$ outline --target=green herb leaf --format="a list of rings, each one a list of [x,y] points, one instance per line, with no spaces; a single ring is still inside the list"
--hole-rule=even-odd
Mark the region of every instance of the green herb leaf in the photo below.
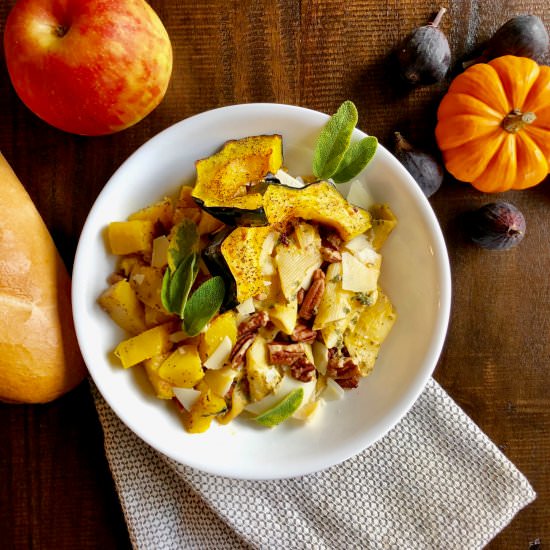
[[[345,101],[339,108],[335,114],[331,117],[319,135],[315,148],[313,160],[313,171],[315,176],[320,179],[328,179],[336,172],[341,161],[350,143],[352,133],[357,124],[358,118],[358,112],[352,101]]]
[[[196,336],[212,318],[220,308],[224,299],[225,287],[222,276],[216,276],[206,281],[194,292],[186,303],[183,317],[184,321],[183,325],[184,329],[189,336]]]
[[[163,306],[168,312],[172,312],[172,305],[170,302],[170,285],[171,279],[170,270],[168,267],[164,273],[162,282],[161,291],[161,301]]]
[[[176,227],[174,236],[171,240],[168,250],[168,264],[172,274],[178,269],[180,263],[194,253],[198,253],[199,240],[199,236],[196,223],[188,219],[184,219]]]
[[[164,291],[161,288],[161,298],[164,293],[163,305],[169,312],[177,314],[182,317],[189,293],[198,273],[198,253],[193,253],[182,261],[181,261],[175,272],[170,275]],[[163,282],[163,288],[165,287],[166,273]]]
[[[368,164],[374,156],[378,145],[378,141],[376,137],[368,136],[359,141],[352,144],[347,150],[339,165],[337,170],[332,177],[335,183],[344,183],[349,181],[356,177]]]

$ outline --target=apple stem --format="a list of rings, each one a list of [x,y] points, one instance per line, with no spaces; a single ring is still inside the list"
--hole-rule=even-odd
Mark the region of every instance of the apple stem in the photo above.
[[[54,27],[54,35],[55,33],[58,37],[62,37],[66,35],[68,31],[68,27],[60,24]]]

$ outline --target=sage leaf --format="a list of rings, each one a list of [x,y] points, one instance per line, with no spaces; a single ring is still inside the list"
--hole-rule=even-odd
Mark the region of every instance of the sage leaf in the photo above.
[[[216,276],[204,282],[191,296],[186,302],[183,318],[183,327],[186,333],[190,336],[196,336],[201,331],[217,312],[221,306],[225,295],[225,286],[222,276]]]
[[[168,265],[172,274],[176,271],[180,263],[194,253],[198,252],[199,242],[199,236],[197,226],[194,222],[188,219],[183,219],[176,227],[174,231],[174,235],[171,239],[168,249]]]
[[[184,309],[192,286],[198,273],[198,253],[193,253],[180,262],[175,272],[171,274],[167,294],[168,299],[167,302],[170,307],[169,311],[183,317]]]
[[[332,177],[335,183],[344,183],[349,181],[356,177],[368,164],[374,156],[378,145],[378,141],[376,137],[368,136],[350,145],[340,163],[337,170]]]
[[[341,161],[350,143],[353,131],[357,124],[358,118],[358,113],[354,103],[348,100],[343,103],[329,120],[321,132],[317,140],[314,152],[313,161],[313,171],[315,176],[320,179],[328,179],[336,172]]]
[[[168,312],[172,312],[172,305],[170,301],[170,288],[171,278],[170,269],[167,268],[164,273],[161,289],[161,302],[163,306]]]

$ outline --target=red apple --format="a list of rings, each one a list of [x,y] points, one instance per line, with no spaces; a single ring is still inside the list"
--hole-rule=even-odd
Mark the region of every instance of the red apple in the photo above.
[[[85,135],[98,135],[114,133],[138,122],[156,107],[164,97],[172,71],[172,50],[169,37],[161,21],[151,7],[143,0],[18,0],[7,19],[4,35],[4,47],[8,71],[16,92],[29,109],[51,125],[68,132]]]

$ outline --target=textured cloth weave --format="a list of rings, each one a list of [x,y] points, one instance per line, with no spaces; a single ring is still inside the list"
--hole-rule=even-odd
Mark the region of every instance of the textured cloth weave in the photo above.
[[[535,499],[536,495],[526,479],[464,413],[432,378],[413,408],[391,432],[364,452],[328,470],[299,478],[270,481],[242,481],[213,476],[179,464],[158,453],[135,436],[115,415],[94,388],[96,404],[104,432],[106,453],[127,522],[132,543],[136,549],[186,549],[217,550],[243,548],[280,549],[456,549],[465,550],[481,548],[508,524],[517,512]]]

